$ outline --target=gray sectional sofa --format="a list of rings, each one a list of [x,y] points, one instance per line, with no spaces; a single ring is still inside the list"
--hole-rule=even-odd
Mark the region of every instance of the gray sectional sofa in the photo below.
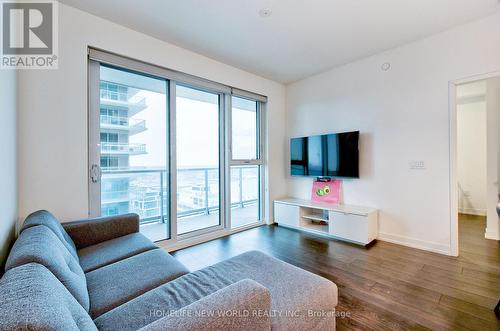
[[[85,220],[61,224],[53,215],[46,211],[37,211],[27,218],[6,262],[5,273],[0,280],[0,330],[238,330],[335,330],[335,307],[337,303],[337,287],[330,281],[256,251],[251,251],[198,271],[191,272],[177,260],[139,233],[139,218],[134,214]]]

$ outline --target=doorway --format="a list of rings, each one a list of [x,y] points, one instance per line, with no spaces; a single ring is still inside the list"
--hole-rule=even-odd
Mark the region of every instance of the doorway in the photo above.
[[[452,170],[451,174],[452,224],[451,239],[452,255],[466,255],[470,252],[469,245],[474,245],[475,249],[484,246],[485,240],[500,240],[500,219],[497,213],[497,206],[499,202],[500,152],[500,136],[497,132],[500,128],[500,76],[490,76],[463,81],[452,84],[453,112],[450,117],[451,121],[451,144],[452,148],[451,153]]]

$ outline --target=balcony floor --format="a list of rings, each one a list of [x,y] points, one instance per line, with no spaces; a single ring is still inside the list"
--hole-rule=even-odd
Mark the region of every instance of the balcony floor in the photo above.
[[[219,224],[219,213],[214,214],[195,216],[180,218],[178,221],[178,233],[182,234],[201,229]],[[232,227],[235,228],[256,222],[258,211],[258,205],[255,204],[241,208],[236,208],[232,209]],[[140,232],[153,241],[164,240],[167,236],[167,228],[168,224],[159,223],[141,224]]]

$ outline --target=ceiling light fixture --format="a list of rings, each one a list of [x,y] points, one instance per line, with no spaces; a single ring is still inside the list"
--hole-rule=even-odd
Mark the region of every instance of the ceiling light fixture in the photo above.
[[[387,71],[390,70],[391,66],[391,64],[387,62],[385,63],[383,63],[381,67],[381,68],[383,71]]]
[[[272,10],[268,8],[263,8],[259,10],[259,16],[263,17],[264,18],[270,17],[272,13]]]

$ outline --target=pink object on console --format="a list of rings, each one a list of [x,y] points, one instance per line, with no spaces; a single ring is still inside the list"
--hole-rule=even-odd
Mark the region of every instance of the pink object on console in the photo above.
[[[311,199],[315,202],[319,202],[335,204],[341,204],[341,191],[342,181],[333,179],[334,180],[314,180],[312,188],[312,195]]]

